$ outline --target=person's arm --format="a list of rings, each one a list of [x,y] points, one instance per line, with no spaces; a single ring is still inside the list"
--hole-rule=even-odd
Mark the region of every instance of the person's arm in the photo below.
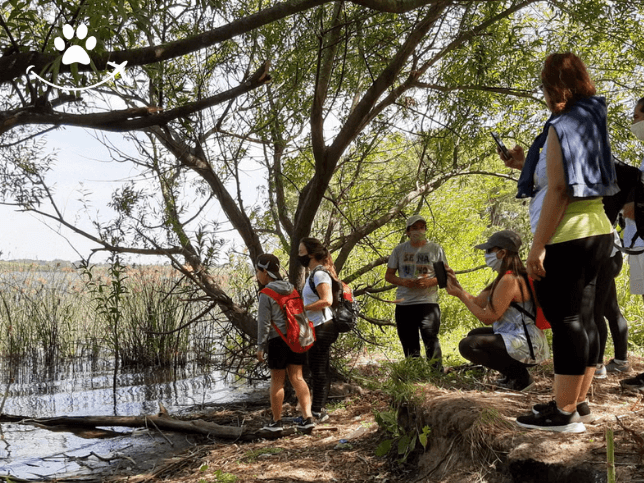
[[[417,286],[416,284],[417,280],[413,279],[409,279],[396,276],[397,268],[387,268],[385,275],[385,281],[394,285],[399,286],[403,286],[409,288],[413,288]]]
[[[623,205],[623,216],[630,219],[634,220],[635,216],[635,211],[634,202],[630,202]]]
[[[559,140],[555,130],[551,125],[548,133],[546,157],[546,164],[548,184],[547,191],[544,198],[540,216],[532,244],[526,263],[529,277],[539,280],[546,275],[543,263],[545,256],[545,247],[555,232],[569,203],[570,199],[567,189],[563,164],[563,157]]]
[[[484,306],[479,305],[478,299],[486,292],[489,294],[488,288],[478,297],[473,296],[463,289],[458,285],[454,283],[455,278],[451,274],[448,280],[447,292],[451,295],[455,296],[460,299],[472,314],[485,325],[490,325],[499,320],[506,311],[516,294],[518,287],[518,281],[510,273],[501,278],[494,291],[491,305],[486,296],[486,302]]]
[[[325,308],[331,306],[333,302],[333,298],[332,291],[330,283],[323,282],[316,285],[316,290],[318,294],[319,299],[303,308],[307,311],[321,311]],[[313,278],[314,284],[316,280]]]
[[[419,288],[429,288],[438,285],[438,280],[435,276],[433,277],[429,277],[428,275],[424,275],[413,281],[415,282],[414,287]]]
[[[266,352],[271,320],[271,300],[268,295],[261,293],[259,299],[257,318],[258,329],[257,342],[257,351],[256,356],[259,362],[264,362],[264,353]]]

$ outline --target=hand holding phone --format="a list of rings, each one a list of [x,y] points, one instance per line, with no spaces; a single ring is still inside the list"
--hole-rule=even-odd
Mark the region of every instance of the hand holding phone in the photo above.
[[[433,262],[433,266],[435,275],[437,279],[439,288],[445,288],[447,285],[447,274],[444,263],[443,261],[436,261],[438,262]]]
[[[504,144],[501,140],[498,134],[494,132],[491,132],[491,134],[498,147],[502,153],[505,159],[511,159],[511,157],[508,151],[508,150]]]

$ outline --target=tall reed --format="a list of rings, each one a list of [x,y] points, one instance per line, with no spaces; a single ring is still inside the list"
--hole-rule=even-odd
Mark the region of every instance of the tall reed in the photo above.
[[[80,340],[79,335],[89,334],[77,323],[83,314],[83,302],[77,297],[78,278],[71,270],[43,271],[41,267],[35,266],[24,265],[0,271],[0,355],[16,358],[28,356],[49,364],[54,363],[58,357],[68,357],[76,354]]]
[[[79,271],[69,267],[54,267],[35,264],[11,264],[0,261],[0,356],[18,361],[27,358],[36,363],[55,364],[59,358],[80,357],[117,357],[126,366],[184,366],[188,360],[190,351],[199,348],[202,362],[208,361],[207,349],[219,335],[212,332],[211,318],[191,324],[186,324],[205,309],[203,301],[189,302],[188,286],[171,267],[157,267],[141,266],[137,268],[99,265]]]

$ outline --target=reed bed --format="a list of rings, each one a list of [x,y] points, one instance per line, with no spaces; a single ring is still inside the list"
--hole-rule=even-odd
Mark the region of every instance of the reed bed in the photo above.
[[[91,268],[91,284],[86,272],[72,267],[6,263],[0,263],[0,357],[18,361],[28,360],[47,365],[56,364],[60,359],[118,357],[122,366],[185,366],[195,346],[199,348],[202,362],[211,351],[203,342],[217,340],[217,334],[212,333],[212,325],[204,321],[191,324],[181,330],[177,330],[194,318],[204,307],[203,302],[189,302],[191,289],[171,267],[157,266],[123,267],[120,273],[121,294],[114,296],[115,278],[109,266],[96,266]]]

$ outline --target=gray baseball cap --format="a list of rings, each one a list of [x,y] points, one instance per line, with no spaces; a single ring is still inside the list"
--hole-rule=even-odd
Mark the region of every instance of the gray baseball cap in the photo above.
[[[426,220],[420,215],[413,215],[407,219],[406,228],[407,229],[408,229],[415,223],[419,221],[423,221],[426,225]]]
[[[522,243],[521,237],[515,232],[511,230],[504,230],[492,234],[485,243],[476,245],[475,248],[486,250],[496,247],[509,250],[518,253]]]

